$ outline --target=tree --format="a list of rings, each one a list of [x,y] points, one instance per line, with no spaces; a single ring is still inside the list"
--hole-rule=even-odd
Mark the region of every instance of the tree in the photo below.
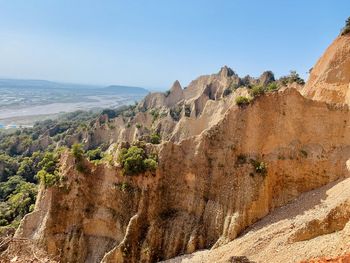
[[[345,26],[342,31],[341,35],[345,35],[350,33],[350,17],[346,20],[345,25]]]

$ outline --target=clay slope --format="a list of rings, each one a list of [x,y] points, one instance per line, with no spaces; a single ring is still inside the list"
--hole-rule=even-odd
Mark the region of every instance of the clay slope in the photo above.
[[[341,255],[345,255],[350,252],[349,241],[350,243],[350,178],[337,181],[320,188],[301,195],[301,196],[289,204],[276,210],[248,229],[238,238],[226,245],[216,249],[203,251],[170,260],[165,262],[172,263],[199,262],[203,263],[208,262],[299,262],[348,262],[345,257],[338,257]],[[248,261],[238,261],[238,259],[245,259]],[[323,257],[323,259],[314,259],[317,257]]]
[[[349,175],[346,163],[350,158],[350,145],[349,110],[347,106],[335,107],[303,98],[295,89],[288,89],[282,92],[269,93],[258,98],[244,109],[232,104],[221,120],[198,135],[176,142],[164,142],[159,149],[159,165],[156,175],[144,174],[130,177],[121,175],[120,168],[103,164],[96,166],[86,163],[89,171],[83,174],[76,171],[73,158],[67,154],[62,160],[62,172],[66,179],[64,186],[41,189],[35,211],[25,217],[16,235],[33,240],[52,255],[59,257],[61,262],[155,262],[198,250],[221,246],[234,239],[246,228],[278,207],[284,205],[305,192],[315,189]],[[312,238],[313,233],[305,235]],[[296,240],[304,234],[298,234]]]
[[[310,98],[317,100],[336,103],[345,103],[350,104],[350,36],[348,33],[347,35],[339,36],[328,48],[311,71],[309,79],[305,86],[302,90],[302,94]]]

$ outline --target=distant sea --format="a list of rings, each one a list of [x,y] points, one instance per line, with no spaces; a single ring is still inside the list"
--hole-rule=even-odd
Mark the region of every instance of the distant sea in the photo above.
[[[0,128],[30,127],[37,121],[43,120],[51,117],[53,118],[59,114],[80,110],[97,110],[107,108],[115,108],[124,105],[132,104],[142,99],[149,92],[146,89],[137,87],[117,86],[110,86],[106,87],[60,83],[38,80],[18,80],[0,79]]]

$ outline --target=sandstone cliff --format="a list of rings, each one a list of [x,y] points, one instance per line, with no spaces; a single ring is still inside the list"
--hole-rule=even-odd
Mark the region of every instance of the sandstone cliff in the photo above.
[[[112,160],[94,164],[82,159],[83,171],[77,169],[77,161],[68,151],[61,155],[60,166],[63,181],[52,187],[41,187],[34,211],[24,218],[15,236],[29,240],[60,262],[155,262],[204,249],[212,249],[172,260],[176,262],[237,262],[234,260],[253,260],[259,262],[295,262],[313,257],[332,256],[349,253],[346,246],[348,231],[347,223],[350,217],[348,177],[350,172],[350,114],[348,105],[329,102],[346,102],[350,73],[347,69],[348,36],[342,36],[327,51],[329,59],[321,59],[315,67],[307,85],[302,91],[308,98],[303,97],[295,88],[283,88],[252,96],[251,85],[267,85],[275,80],[271,72],[265,72],[260,78],[240,77],[230,68],[224,67],[216,74],[202,76],[192,82],[184,90],[177,81],[168,93],[149,94],[142,102],[115,118],[101,117],[90,130],[78,135],[87,147],[107,142]],[[116,157],[121,146],[139,140],[148,141],[153,132],[160,135],[163,143],[156,145],[146,144],[146,149],[158,154],[158,167],[155,173],[147,172],[125,177]],[[248,104],[236,105],[238,95],[253,99]],[[11,245],[3,256],[11,260]],[[289,257],[288,251],[293,251],[293,257]]]
[[[120,169],[106,165],[89,166],[89,172],[82,174],[76,171],[73,158],[67,154],[62,160],[62,170],[67,180],[64,186],[42,189],[35,211],[24,218],[17,235],[35,240],[51,254],[60,255],[61,262],[154,262],[200,249],[220,246],[237,237],[244,229],[276,208],[294,199],[302,193],[322,186],[350,174],[345,163],[350,157],[349,110],[347,106],[336,108],[306,99],[293,89],[288,89],[283,92],[273,93],[260,97],[244,109],[232,105],[222,120],[197,136],[190,137],[177,143],[167,142],[161,145],[159,151],[159,167],[156,175],[142,174],[132,177],[121,176]],[[267,163],[266,173],[259,172],[255,164]]]
[[[328,48],[311,71],[309,79],[302,91],[305,96],[316,100],[339,103],[345,103],[350,104],[350,35],[346,34],[338,37]]]

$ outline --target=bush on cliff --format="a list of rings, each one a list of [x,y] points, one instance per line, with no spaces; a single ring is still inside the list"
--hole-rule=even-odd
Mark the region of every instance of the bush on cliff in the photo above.
[[[241,107],[249,104],[251,100],[247,97],[242,96],[238,96],[235,100],[236,104]]]
[[[144,149],[136,146],[133,146],[127,149],[125,148],[121,149],[121,151],[118,157],[118,160],[121,165],[123,169],[123,174],[126,175],[133,175],[141,173],[148,171],[154,172],[157,168],[157,161],[153,158],[149,158],[146,153]]]
[[[89,161],[97,161],[102,159],[103,157],[103,153],[100,147],[97,148],[92,150],[87,151],[86,154],[87,157]]]
[[[40,180],[39,181],[45,185],[45,187],[50,187],[55,185],[55,184],[59,182],[60,177],[58,169],[58,155],[54,153],[50,152],[46,152],[43,159],[42,160],[39,164],[41,168],[41,170],[37,173],[36,177]]]
[[[250,91],[250,95],[253,97],[257,97],[265,93],[265,87],[261,86],[253,86]]]
[[[350,33],[350,16],[346,21],[345,27],[343,29],[341,35],[345,35]]]
[[[159,134],[155,133],[151,134],[150,138],[150,142],[153,144],[159,144],[161,142],[161,138]]]
[[[261,161],[253,160],[251,160],[251,164],[252,164],[255,170],[255,172],[264,176],[267,174],[267,164]]]
[[[72,153],[75,158],[80,160],[82,157],[84,153],[84,151],[82,145],[83,144],[75,143],[77,144],[73,144],[72,147]]]
[[[292,70],[289,75],[281,77],[279,80],[282,84],[283,85],[285,86],[289,84],[296,83],[300,85],[304,85],[305,83],[305,82],[299,75],[296,71]]]

